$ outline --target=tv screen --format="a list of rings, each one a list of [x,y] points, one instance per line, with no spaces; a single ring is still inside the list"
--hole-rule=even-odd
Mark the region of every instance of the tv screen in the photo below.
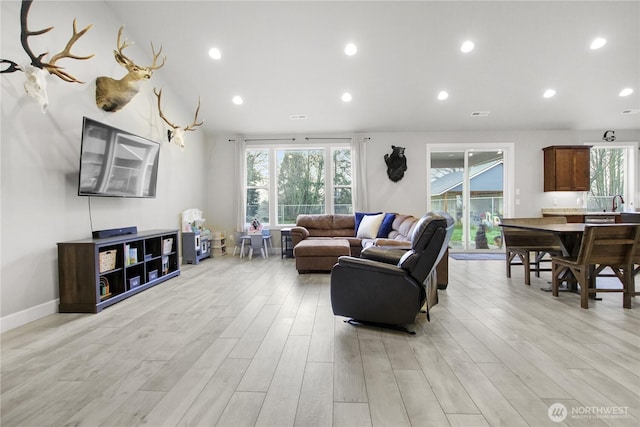
[[[78,195],[85,196],[130,197],[143,198],[155,198],[156,190],[160,144],[156,142],[96,121],[84,116],[83,123],[80,164]]]

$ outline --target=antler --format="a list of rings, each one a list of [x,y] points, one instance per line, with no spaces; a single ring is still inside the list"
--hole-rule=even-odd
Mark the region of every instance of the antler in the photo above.
[[[91,28],[93,24],[90,24],[79,32],[77,30],[77,21],[74,17],[73,24],[73,32],[72,36],[62,51],[52,57],[48,63],[43,64],[48,71],[65,81],[83,83],[70,74],[64,71],[59,67],[55,65],[58,60],[64,58],[69,58],[79,60],[87,60],[96,55],[93,54],[85,56],[80,56],[72,54],[70,50],[73,44]]]
[[[161,109],[161,99],[162,89],[160,89],[159,94],[155,88],[154,89],[154,94],[156,95],[158,102],[159,115],[171,128],[176,129],[180,127],[170,122],[163,113]]]
[[[198,105],[195,114],[193,123],[192,123],[185,128],[183,129],[186,131],[196,131],[195,127],[200,126],[203,124],[203,120],[198,123],[197,124],[199,110],[200,108],[200,97],[198,100]]]
[[[123,60],[131,64],[135,63],[122,52],[127,47],[133,45],[133,43],[128,43],[128,40],[126,38],[121,42],[122,33],[125,26],[121,26],[119,29],[117,39],[117,51],[114,51],[115,54],[120,56]],[[156,54],[152,41],[151,45],[153,57],[153,62],[151,66],[147,67],[150,70],[156,70],[160,68],[165,65],[166,59],[166,54],[164,57],[162,63],[158,66],[156,66],[157,61],[162,52],[162,45],[160,49]]]
[[[163,58],[162,64],[158,66],[156,66],[156,64],[157,60],[162,52],[162,47],[161,45],[160,50],[156,53],[153,44],[153,42],[151,42],[151,46],[153,55],[153,61],[152,65],[148,67],[151,70],[156,70],[161,68],[165,65],[166,59],[166,54]]]
[[[20,67],[16,62],[9,60],[4,59],[0,59],[0,63],[5,63],[9,64],[6,68],[0,71],[0,73],[8,73],[17,71],[21,71]]]
[[[31,60],[31,65],[41,69],[45,69],[51,74],[53,74],[65,81],[83,83],[67,72],[63,71],[61,67],[55,65],[56,61],[66,57],[79,60],[84,60],[92,58],[94,54],[83,56],[74,55],[70,52],[71,46],[91,28],[92,23],[79,32],[77,30],[77,22],[74,18],[73,25],[73,33],[71,38],[63,50],[59,53],[53,56],[49,62],[43,62],[42,59],[48,52],[43,53],[37,56],[33,52],[30,47],[28,37],[36,35],[40,35],[51,31],[54,27],[50,27],[36,31],[30,31],[28,28],[28,14],[33,0],[23,0],[21,7],[20,21],[21,23],[21,45]],[[19,65],[15,62],[10,60],[0,59],[0,63],[9,63],[8,67],[0,72],[5,73],[19,71],[23,71]]]
[[[125,38],[123,42],[121,42],[121,38],[124,27],[125,26],[121,26],[119,29],[117,37],[117,51],[113,51],[116,55],[120,55],[122,58],[128,62],[132,63],[134,62],[125,55],[124,56],[123,50],[127,47],[128,47],[134,44],[132,43],[127,43],[127,39]]]
[[[158,100],[158,107],[160,116],[168,125],[174,129],[180,128],[180,126],[176,125],[169,121],[163,113],[161,109],[161,101],[162,89],[158,92],[154,87],[154,93]],[[200,98],[199,98],[193,122],[187,126],[182,129],[185,131],[196,131],[195,127],[203,125],[203,121],[197,122],[200,108]]]
[[[21,14],[20,18],[21,26],[21,43],[23,48],[32,61],[31,60],[31,65],[41,69],[45,67],[41,60],[48,53],[43,53],[36,57],[29,46],[28,37],[35,35],[40,35],[51,31],[54,27],[50,27],[36,31],[28,31],[27,19],[29,10],[33,1],[34,0],[23,0],[21,7]]]

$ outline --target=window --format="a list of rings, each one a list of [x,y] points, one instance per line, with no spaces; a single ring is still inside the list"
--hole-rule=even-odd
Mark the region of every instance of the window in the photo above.
[[[594,144],[590,151],[590,190],[587,196],[587,211],[611,211],[613,196],[620,195],[626,201],[624,208],[633,208],[633,187],[635,180],[634,168],[635,160],[634,156],[635,150],[630,146],[621,145],[617,146]],[[619,200],[618,205],[618,211],[622,211],[623,207]]]
[[[352,184],[351,149],[333,149],[333,199],[334,213],[339,214],[353,214],[353,209]]]
[[[277,165],[277,199],[276,203],[278,208],[277,224],[294,224],[298,214],[320,214],[325,213],[325,152],[321,149],[276,149]]]
[[[250,223],[255,217],[262,223],[268,224],[270,222],[269,201],[269,154],[267,149],[247,149],[246,154],[247,169],[246,186],[246,213],[245,222]]]
[[[351,148],[347,145],[333,145],[308,147],[247,147],[246,152],[246,208],[245,223],[257,218],[264,224],[283,225],[294,225],[298,214],[353,213]]]

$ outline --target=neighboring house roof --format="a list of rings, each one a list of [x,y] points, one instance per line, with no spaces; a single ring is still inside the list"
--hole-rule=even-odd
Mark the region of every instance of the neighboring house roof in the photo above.
[[[503,190],[503,160],[497,160],[495,161],[474,166],[470,168],[471,191],[486,192],[498,192]],[[459,170],[448,174],[436,179],[431,182],[431,192],[433,196],[441,195],[447,192],[462,192],[463,171]]]

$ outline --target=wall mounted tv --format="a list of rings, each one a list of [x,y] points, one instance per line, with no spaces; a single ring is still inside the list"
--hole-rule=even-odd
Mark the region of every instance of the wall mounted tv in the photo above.
[[[80,164],[78,195],[85,196],[152,198],[156,197],[156,189],[159,159],[160,144],[156,142],[96,121],[84,116],[83,123]]]

